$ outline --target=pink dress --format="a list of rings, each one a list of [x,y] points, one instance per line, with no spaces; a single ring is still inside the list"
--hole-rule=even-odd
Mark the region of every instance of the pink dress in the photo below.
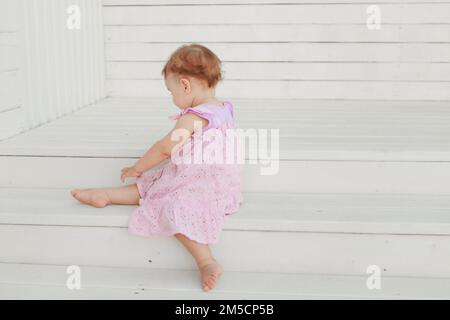
[[[192,240],[205,244],[217,244],[226,216],[236,213],[242,201],[241,184],[241,165],[234,162],[230,163],[226,161],[211,161],[218,150],[225,152],[226,139],[212,139],[210,133],[227,135],[228,129],[234,129],[234,110],[231,102],[225,101],[223,106],[204,104],[185,109],[178,115],[169,118],[176,120],[185,113],[193,113],[208,120],[208,124],[205,128],[201,128],[187,140],[178,160],[170,159],[158,169],[150,169],[135,179],[140,195],[139,205],[133,212],[129,219],[128,228],[129,233],[147,237],[181,233]],[[203,155],[198,162],[198,146],[204,155],[206,149],[217,151],[210,152],[211,158]],[[192,164],[179,161],[190,159]]]

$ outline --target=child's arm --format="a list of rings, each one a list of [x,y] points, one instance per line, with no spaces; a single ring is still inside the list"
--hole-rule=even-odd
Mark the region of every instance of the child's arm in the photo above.
[[[193,133],[199,126],[203,127],[208,124],[208,120],[191,113],[187,113],[180,117],[172,130],[168,134],[158,141],[145,153],[143,157],[138,160],[133,167],[123,168],[122,170],[121,179],[123,183],[126,177],[134,177],[139,176],[144,172],[154,167],[166,159],[170,157],[172,152],[176,146],[180,147]]]

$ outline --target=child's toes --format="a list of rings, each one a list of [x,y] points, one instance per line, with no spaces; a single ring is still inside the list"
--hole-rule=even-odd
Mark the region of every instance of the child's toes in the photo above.
[[[212,287],[211,287],[206,284],[203,286],[203,290],[206,292],[212,289]]]
[[[211,274],[208,279],[207,282],[210,284],[214,284],[216,280],[215,276],[212,274]]]
[[[81,201],[84,201],[86,197],[86,196],[85,192],[84,192],[80,190],[81,191],[77,191],[75,194],[75,198]]]
[[[210,289],[212,289],[213,288],[215,284],[215,280],[213,278],[209,278],[206,282],[206,286]]]
[[[214,288],[217,282],[217,281],[221,274],[223,269],[222,268],[218,263],[212,263],[202,268],[201,267],[202,279],[202,286],[204,291],[208,291]]]
[[[203,287],[206,291],[210,289],[212,289],[213,285],[213,284],[209,278],[207,280],[206,278],[203,282]]]

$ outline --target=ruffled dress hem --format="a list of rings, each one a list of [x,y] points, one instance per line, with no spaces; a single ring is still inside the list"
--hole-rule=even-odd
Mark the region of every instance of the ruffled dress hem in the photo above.
[[[166,236],[174,236],[179,233],[182,234],[191,240],[195,241],[201,244],[207,244],[205,245],[215,244],[219,243],[220,238],[218,238],[214,240],[209,240],[201,239],[197,238],[185,230],[179,229],[175,229],[170,231],[160,232],[155,232],[153,231],[150,233],[136,231],[129,228],[129,234],[143,237],[148,238]]]

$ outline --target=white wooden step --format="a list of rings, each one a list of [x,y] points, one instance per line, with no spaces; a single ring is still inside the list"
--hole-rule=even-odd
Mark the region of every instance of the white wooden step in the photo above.
[[[305,232],[320,232],[408,234],[450,235],[450,195],[413,195],[405,194],[393,195],[347,194],[279,193],[244,193],[244,201],[238,213],[228,218],[225,228],[231,230],[270,231]],[[70,190],[64,189],[14,188],[0,188],[0,224],[22,224],[33,225],[103,227],[126,227],[129,215],[136,206],[120,205],[112,205],[101,209],[79,203],[70,194]]]
[[[235,106],[238,127],[245,129],[280,129],[280,159],[285,160],[340,160],[391,161],[450,161],[450,102],[414,101],[317,100],[257,99],[232,99]],[[135,158],[140,157],[156,140],[164,135],[173,125],[173,121],[166,119],[168,115],[180,112],[169,99],[147,98],[108,98],[94,105],[86,107],[71,114],[26,133],[4,140],[0,144],[1,155],[69,156],[82,157],[118,157]]]
[[[423,194],[450,194],[450,162],[446,162],[354,161],[312,161],[281,161],[278,173],[274,175],[261,175],[261,166],[248,164],[243,169],[243,187],[245,191],[254,192],[358,193],[400,193]],[[121,168],[134,164],[138,159],[119,158],[77,157],[54,157],[0,156],[0,186],[7,187],[80,188],[114,186],[126,185],[120,181]],[[125,184],[134,183],[134,178],[128,178]]]
[[[380,289],[368,289],[366,283],[368,276],[313,275],[303,274],[241,272],[224,272],[215,289],[205,293],[199,288],[199,275],[197,271],[152,269],[107,268],[80,266],[81,276],[81,290],[69,290],[66,285],[68,277],[67,266],[58,265],[2,264],[0,266],[0,299],[190,299],[198,300],[209,299],[264,299],[268,300],[289,299],[450,299],[450,278],[419,278],[381,277]]]
[[[241,100],[235,100],[239,126],[243,128],[280,128],[280,160],[278,174],[267,176],[261,175],[261,168],[269,164],[246,164],[244,172],[244,189],[252,192],[383,193],[450,194],[450,128],[447,124],[450,119],[450,110],[448,102],[398,102],[274,100]],[[168,130],[172,124],[165,116],[176,112],[170,101],[159,99],[115,99],[106,100],[36,129],[0,142],[0,186],[19,187],[56,187],[61,188],[96,187],[108,185],[119,185],[120,168],[133,164],[150,146],[154,141]]]
[[[241,271],[350,274],[363,275],[369,265],[378,265],[386,275],[425,276],[450,277],[448,266],[450,262],[450,233],[450,196],[351,194],[309,194],[245,193],[242,209],[227,219],[220,243],[211,247],[228,270]],[[18,189],[0,188],[0,262],[55,264],[77,264],[101,266],[195,269],[194,261],[174,237],[160,237],[144,238],[129,235],[127,231],[127,220],[135,206],[110,206],[99,209],[83,205],[71,197],[68,189]]]

